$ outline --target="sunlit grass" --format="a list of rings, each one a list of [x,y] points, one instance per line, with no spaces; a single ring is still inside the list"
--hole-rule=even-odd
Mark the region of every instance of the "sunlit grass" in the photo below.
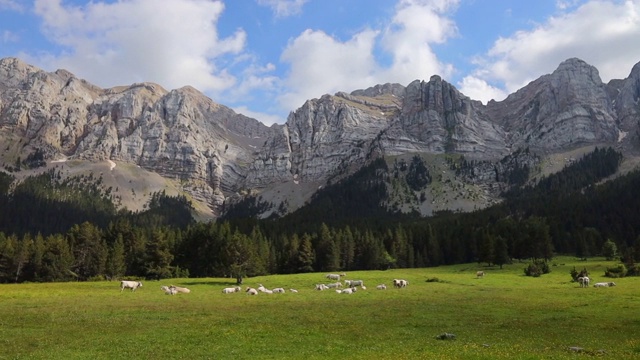
[[[553,259],[552,272],[539,278],[524,277],[524,262],[506,266],[503,270],[468,264],[435,268],[356,272],[348,273],[348,279],[363,279],[368,288],[353,295],[337,294],[333,291],[314,291],[314,284],[326,282],[323,274],[275,275],[245,279],[245,286],[297,288],[299,293],[249,296],[243,293],[221,294],[222,288],[233,285],[230,279],[175,279],[158,282],[146,282],[139,290],[121,292],[116,282],[63,283],[0,285],[0,359],[30,358],[35,359],[146,359],[169,358],[200,359],[322,359],[348,357],[354,359],[507,359],[574,358],[578,356],[604,356],[619,359],[631,359],[640,357],[640,295],[638,278],[615,279],[618,286],[610,288],[580,288],[570,281],[570,269],[587,267],[595,281],[604,281],[604,268],[615,263],[601,260],[580,262],[572,258]],[[189,287],[193,292],[174,296],[164,295],[159,286],[172,284]],[[404,289],[392,289],[392,278],[406,278],[410,285]],[[437,340],[436,336],[445,332],[456,334],[456,340]],[[481,268],[488,275],[477,280],[475,272]],[[388,291],[374,290],[379,283],[386,283]],[[573,346],[584,348],[583,353],[568,350]]]

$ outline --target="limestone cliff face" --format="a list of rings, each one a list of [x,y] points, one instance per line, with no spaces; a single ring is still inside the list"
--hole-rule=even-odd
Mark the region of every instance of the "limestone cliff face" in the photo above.
[[[529,147],[537,149],[556,150],[588,143],[612,143],[617,141],[619,132],[611,100],[608,95],[605,86],[601,81],[597,69],[581,60],[573,58],[565,61],[551,74],[543,76],[524,87],[500,102],[490,102],[487,106],[487,115],[507,132],[507,143],[512,147]]]
[[[505,132],[487,117],[480,102],[471,100],[438,76],[432,76],[429,82],[420,81],[416,80],[407,86],[403,99],[402,106],[395,122],[382,136],[381,144],[390,154],[399,154],[410,151],[417,152],[442,153],[462,153],[470,157],[485,158],[499,158],[508,152],[505,142]]]
[[[484,105],[467,97],[437,75],[428,81],[416,80],[406,86],[398,84],[382,84],[348,94],[341,92],[310,100],[290,114],[285,124],[268,127],[213,101],[191,87],[168,91],[156,84],[144,83],[106,89],[96,87],[66,71],[47,72],[12,58],[0,59],[0,137],[4,146],[0,151],[0,161],[5,167],[38,151],[48,160],[73,159],[88,161],[113,160],[132,164],[179,182],[184,190],[218,214],[226,200],[249,193],[258,194],[277,188],[289,193],[283,186],[317,185],[352,173],[374,157],[403,155],[408,153],[461,155],[482,165],[464,177],[468,184],[484,185],[510,172],[508,162],[500,161],[526,147],[542,153],[563,152],[580,146],[607,144],[636,148],[640,137],[640,63],[634,67],[629,77],[603,84],[595,68],[578,59],[565,60],[552,74],[543,76],[501,101]],[[537,157],[517,160],[533,168]]]

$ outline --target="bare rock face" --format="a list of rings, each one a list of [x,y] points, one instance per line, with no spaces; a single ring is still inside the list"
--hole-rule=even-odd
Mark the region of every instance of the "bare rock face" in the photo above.
[[[585,145],[611,144],[637,148],[640,135],[640,63],[634,67],[629,77],[603,84],[595,68],[578,59],[568,59],[557,70],[534,81],[502,101],[484,105],[467,97],[437,75],[426,81],[416,80],[406,86],[398,84],[382,84],[348,94],[341,92],[310,100],[290,114],[285,124],[268,127],[213,101],[189,86],[169,91],[156,84],[144,83],[106,89],[96,87],[64,70],[49,73],[12,58],[0,59],[0,137],[4,146],[0,151],[0,161],[5,167],[38,151],[48,160],[75,159],[90,162],[109,160],[133,164],[179,183],[184,191],[219,215],[226,201],[249,194],[290,192],[287,186],[318,185],[351,174],[373,158],[410,154],[458,154],[478,164],[463,176],[467,184],[483,187],[502,178],[513,177],[514,164],[534,168],[539,160],[535,152],[548,153],[559,152]]]
[[[584,144],[614,142],[618,140],[618,129],[611,101],[596,69],[581,60],[573,58],[565,61],[552,74],[543,76],[524,87],[500,102],[493,101],[487,104],[487,114],[508,133],[506,142],[512,147],[530,147],[536,149],[551,149],[555,150]]]
[[[407,86],[403,100],[401,111],[393,125],[384,133],[381,139],[381,145],[388,153],[397,154],[408,152],[452,153],[462,153],[473,158],[497,158],[507,153],[504,131],[493,123],[484,113],[482,104],[467,97],[462,94],[450,84],[444,81],[438,76],[432,76],[429,82],[420,81],[416,80]]]
[[[613,100],[613,107],[617,115],[620,128],[620,141],[633,144],[638,144],[640,140],[640,133],[639,129],[640,125],[640,62],[633,67],[630,74],[626,79],[620,80],[611,80],[607,86],[608,92]]]

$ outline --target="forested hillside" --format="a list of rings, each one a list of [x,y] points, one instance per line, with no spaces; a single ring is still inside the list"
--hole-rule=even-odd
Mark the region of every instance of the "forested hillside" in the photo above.
[[[388,211],[382,202],[386,198],[383,178],[389,172],[384,161],[374,161],[353,176],[325,187],[305,206],[298,211],[283,217],[260,220],[240,216],[242,211],[234,212],[238,216],[207,223],[197,223],[190,218],[191,204],[185,198],[154,194],[145,211],[137,213],[118,211],[110,198],[110,190],[101,190],[100,179],[88,177],[58,182],[54,171],[15,184],[10,175],[0,174],[0,282],[87,280],[94,278],[150,278],[223,276],[241,278],[261,274],[435,266],[446,264],[473,262],[500,265],[516,259],[551,259],[556,252],[584,257],[601,254],[605,244],[610,239],[632,274],[640,257],[640,231],[636,220],[640,215],[640,172],[636,171],[596,186],[599,181],[617,172],[622,155],[609,148],[596,150],[557,173],[507,193],[502,203],[473,213],[443,213],[428,218]],[[429,174],[416,165],[413,180],[423,182],[430,180]]]

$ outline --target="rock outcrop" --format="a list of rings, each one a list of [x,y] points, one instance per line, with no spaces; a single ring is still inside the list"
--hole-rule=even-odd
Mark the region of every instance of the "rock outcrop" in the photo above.
[[[635,150],[640,138],[640,63],[634,67],[628,78],[603,84],[595,68],[578,59],[567,59],[552,73],[541,77],[499,102],[492,101],[485,105],[462,94],[452,85],[435,75],[428,81],[416,80],[405,86],[398,84],[382,84],[348,94],[341,92],[310,100],[289,115],[286,123],[269,127],[217,103],[190,87],[167,91],[157,84],[145,83],[107,89],[97,87],[64,70],[46,72],[14,58],[0,59],[0,137],[4,146],[0,151],[0,162],[9,167],[37,151],[47,160],[72,159],[91,162],[109,160],[129,163],[181,183],[183,189],[218,214],[226,200],[249,193],[255,194],[284,185],[323,184],[330,180],[348,175],[375,157],[418,153],[462,155],[483,165],[465,176],[467,183],[483,185],[509,173],[509,162],[497,163],[524,148],[546,154],[588,145],[608,144]],[[537,157],[533,155],[526,160],[520,158],[518,162],[534,168]]]

